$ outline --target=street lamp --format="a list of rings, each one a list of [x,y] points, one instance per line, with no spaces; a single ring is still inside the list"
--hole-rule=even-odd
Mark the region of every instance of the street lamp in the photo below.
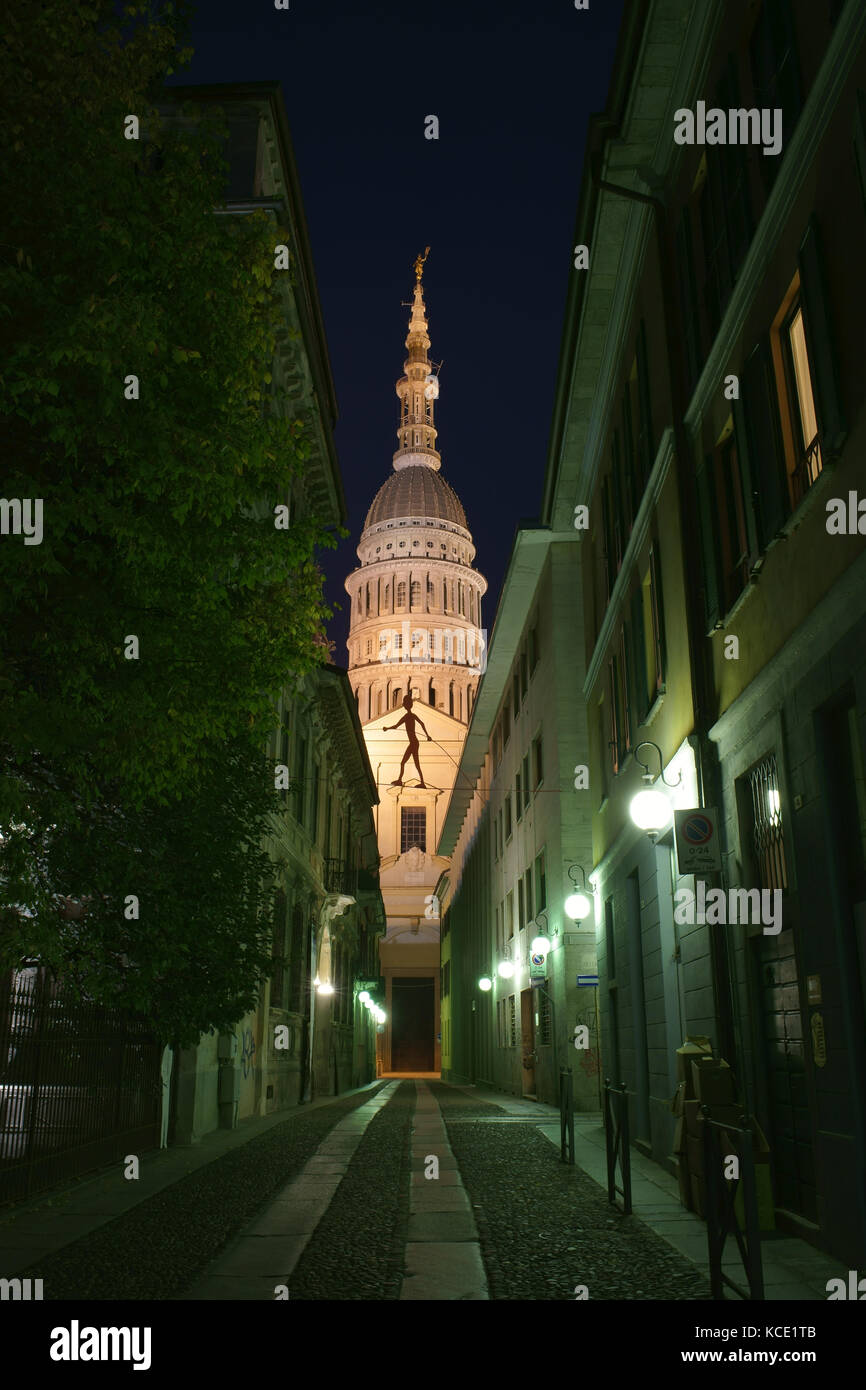
[[[644,786],[633,798],[630,805],[630,815],[635,825],[646,832],[654,843],[672,821],[672,807],[669,798],[661,791],[653,788],[653,777],[646,764],[639,756],[640,750],[646,746],[653,747],[658,755],[659,761],[659,775],[663,784],[669,787],[676,787],[682,782],[682,770],[679,771],[677,781],[669,784],[664,775],[662,754],[659,746],[651,741],[642,741],[634,751],[635,760],[644,770],[642,779]]]
[[[478,985],[483,992],[489,992],[493,987],[493,980],[488,976],[484,976],[479,980]]]
[[[567,916],[573,921],[581,921],[590,916],[593,910],[593,902],[586,890],[586,878],[585,871],[581,865],[575,864],[569,868],[569,876],[575,888],[565,901],[564,908]],[[583,878],[583,888],[578,888],[576,874],[578,870]]]

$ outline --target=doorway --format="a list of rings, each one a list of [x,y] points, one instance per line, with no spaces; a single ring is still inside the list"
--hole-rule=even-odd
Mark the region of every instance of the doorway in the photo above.
[[[521,992],[521,1016],[522,1064],[522,1095],[531,1098],[536,1098],[536,1070],[535,1021],[533,990],[529,988]]]
[[[391,1006],[391,1071],[396,1072],[431,1072],[434,1068],[434,983],[432,977],[394,977],[392,981]]]

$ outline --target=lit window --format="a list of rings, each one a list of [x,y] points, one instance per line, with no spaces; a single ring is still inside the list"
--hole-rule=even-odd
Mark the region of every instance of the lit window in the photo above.
[[[794,472],[795,503],[816,480],[823,467],[820,448],[811,373],[806,343],[802,310],[798,299],[784,326],[782,337],[784,343],[789,394],[789,406],[797,460]]]

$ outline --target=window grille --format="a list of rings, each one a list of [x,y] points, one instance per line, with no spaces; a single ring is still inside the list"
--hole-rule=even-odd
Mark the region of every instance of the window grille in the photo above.
[[[748,778],[752,800],[753,830],[753,846],[762,888],[787,890],[787,876],[777,769],[775,755],[771,755],[764,759],[753,769]]]
[[[406,853],[411,847],[417,847],[426,853],[426,811],[424,807],[401,807],[401,853]]]

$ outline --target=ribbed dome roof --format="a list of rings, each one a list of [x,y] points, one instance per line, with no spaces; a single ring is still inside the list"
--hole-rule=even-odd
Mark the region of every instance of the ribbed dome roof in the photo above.
[[[455,492],[438,472],[424,465],[413,465],[401,469],[390,476],[377,493],[366,518],[365,530],[381,522],[401,518],[432,518],[444,520],[468,530],[464,509]]]

